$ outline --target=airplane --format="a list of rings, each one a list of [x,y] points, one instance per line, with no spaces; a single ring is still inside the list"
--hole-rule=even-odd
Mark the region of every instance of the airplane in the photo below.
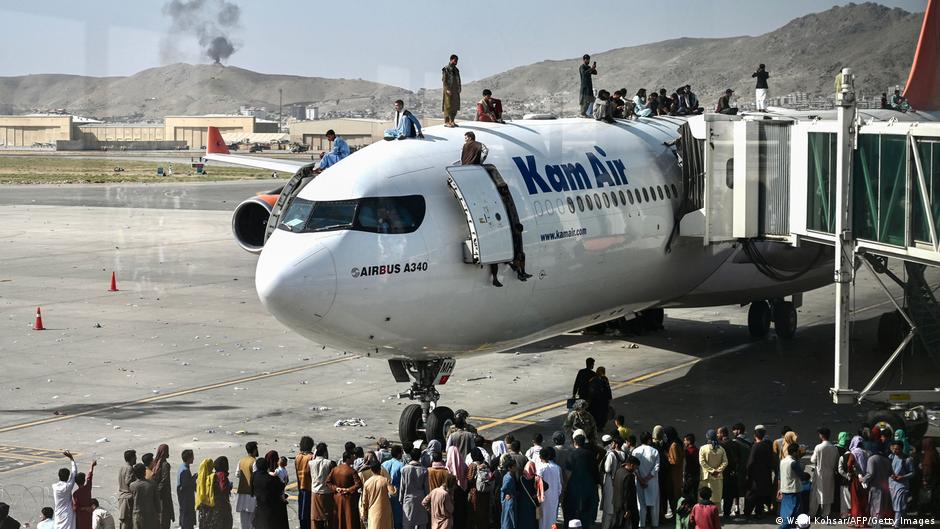
[[[749,304],[748,325],[754,338],[767,335],[772,324],[780,339],[794,337],[801,294],[833,282],[833,249],[818,244],[796,248],[773,240],[703,245],[701,238],[683,237],[674,230],[692,190],[684,189],[680,153],[675,143],[684,125],[698,118],[661,117],[603,123],[590,119],[522,119],[501,124],[463,121],[458,128],[425,127],[425,139],[375,142],[319,173],[315,163],[231,155],[218,130],[210,126],[206,160],[294,173],[287,185],[241,202],[233,212],[232,229],[239,246],[257,255],[256,290],[263,305],[278,321],[308,339],[346,351],[387,359],[396,382],[412,384],[401,396],[418,402],[405,407],[398,424],[401,442],[443,438],[455,414],[441,404],[437,386],[446,384],[458,359],[503,351],[604,322],[622,322],[634,315],[654,325],[661,324],[664,308]],[[482,165],[459,165],[466,131],[489,148]],[[937,68],[921,67],[919,80],[907,88],[926,90],[930,103],[937,106]],[[937,34],[922,33],[917,56],[936,65]],[[931,0],[927,14],[937,20],[937,0]],[[779,273],[769,273],[754,260],[764,262]],[[888,114],[871,110],[870,115],[884,120]]]

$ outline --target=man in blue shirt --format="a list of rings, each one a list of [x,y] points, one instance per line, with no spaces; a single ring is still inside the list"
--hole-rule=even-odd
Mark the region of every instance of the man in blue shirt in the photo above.
[[[181,529],[194,529],[196,520],[195,505],[196,478],[192,474],[190,466],[194,460],[194,454],[192,450],[188,449],[183,451],[181,455],[182,463],[178,469],[177,491],[179,510],[179,523]]]
[[[335,130],[331,129],[326,132],[326,136],[332,145],[332,149],[323,155],[318,168],[316,172],[319,172],[339,162],[350,154],[350,150],[346,141],[342,138],[336,135]]]
[[[392,120],[395,127],[384,130],[384,139],[389,140],[403,140],[407,138],[424,138],[420,122],[410,111],[405,109],[403,99],[395,100]]]

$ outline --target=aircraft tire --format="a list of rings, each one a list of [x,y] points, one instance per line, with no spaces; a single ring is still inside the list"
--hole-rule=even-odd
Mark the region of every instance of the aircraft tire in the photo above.
[[[793,339],[796,333],[798,321],[797,313],[793,303],[786,301],[775,303],[773,311],[775,332],[780,339],[789,340]]]
[[[409,447],[415,440],[420,439],[420,428],[422,420],[422,409],[420,405],[416,404],[409,404],[403,411],[400,417],[399,426],[399,436],[403,446]]]
[[[761,339],[767,336],[771,323],[771,312],[769,304],[763,300],[759,300],[751,302],[748,313],[748,327],[750,334],[753,339]]]
[[[868,413],[867,423],[870,428],[877,426],[881,428],[887,425],[893,433],[898,429],[904,429],[910,438],[911,434],[906,429],[907,426],[903,418],[899,414],[889,410],[873,410]]]
[[[442,406],[436,406],[428,416],[427,422],[425,426],[425,434],[428,442],[433,439],[437,439],[443,443],[447,428],[453,423],[455,417],[454,413],[450,408]]]

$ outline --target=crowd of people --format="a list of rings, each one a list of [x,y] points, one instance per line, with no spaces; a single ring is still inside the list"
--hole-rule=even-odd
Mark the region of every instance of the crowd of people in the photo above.
[[[731,518],[757,520],[777,515],[781,528],[794,527],[797,515],[841,517],[852,527],[879,526],[882,521],[899,528],[914,511],[922,518],[939,515],[940,455],[932,437],[914,445],[902,429],[863,428],[856,432],[840,432],[833,442],[829,428],[818,428],[816,445],[809,449],[788,426],[773,441],[761,424],[748,433],[743,423],[709,429],[700,445],[692,432],[680,437],[675,427],[658,425],[636,435],[611,408],[611,389],[604,369],[588,359],[575,378],[570,409],[563,428],[547,438],[535,432],[527,449],[512,435],[488,441],[468,422],[469,412],[458,410],[444,442],[434,439],[400,447],[381,437],[372,449],[346,442],[339,457],[332,460],[328,444],[303,436],[292,461],[299,527],[306,529],[550,529],[563,520],[563,527],[592,527],[599,516],[602,529],[655,527],[674,522],[677,528],[716,529]],[[91,494],[95,462],[86,474],[80,473],[70,452],[64,452],[72,467],[60,469],[52,491],[54,506],[43,509],[43,520],[57,529],[168,529],[175,520],[182,529],[233,529],[237,515],[241,529],[285,529],[291,526],[288,513],[289,459],[272,450],[261,456],[257,442],[251,441],[232,469],[227,457],[203,458],[196,468],[193,450],[182,450],[173,486],[169,447],[165,444],[138,459],[135,450],[126,450],[118,476],[117,510],[112,516]],[[0,504],[0,528],[19,528],[5,504]]]

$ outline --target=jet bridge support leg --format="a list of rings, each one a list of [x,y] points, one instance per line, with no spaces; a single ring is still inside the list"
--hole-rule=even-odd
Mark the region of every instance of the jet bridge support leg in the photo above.
[[[408,405],[401,414],[399,425],[399,434],[402,444],[407,446],[420,439],[444,441],[444,436],[454,420],[454,413],[450,408],[436,405],[441,397],[435,386],[445,384],[452,373],[456,362],[450,358],[430,360],[389,360],[389,366],[397,382],[412,382],[411,388],[406,392],[399,393],[399,397],[417,401],[420,403]]]

